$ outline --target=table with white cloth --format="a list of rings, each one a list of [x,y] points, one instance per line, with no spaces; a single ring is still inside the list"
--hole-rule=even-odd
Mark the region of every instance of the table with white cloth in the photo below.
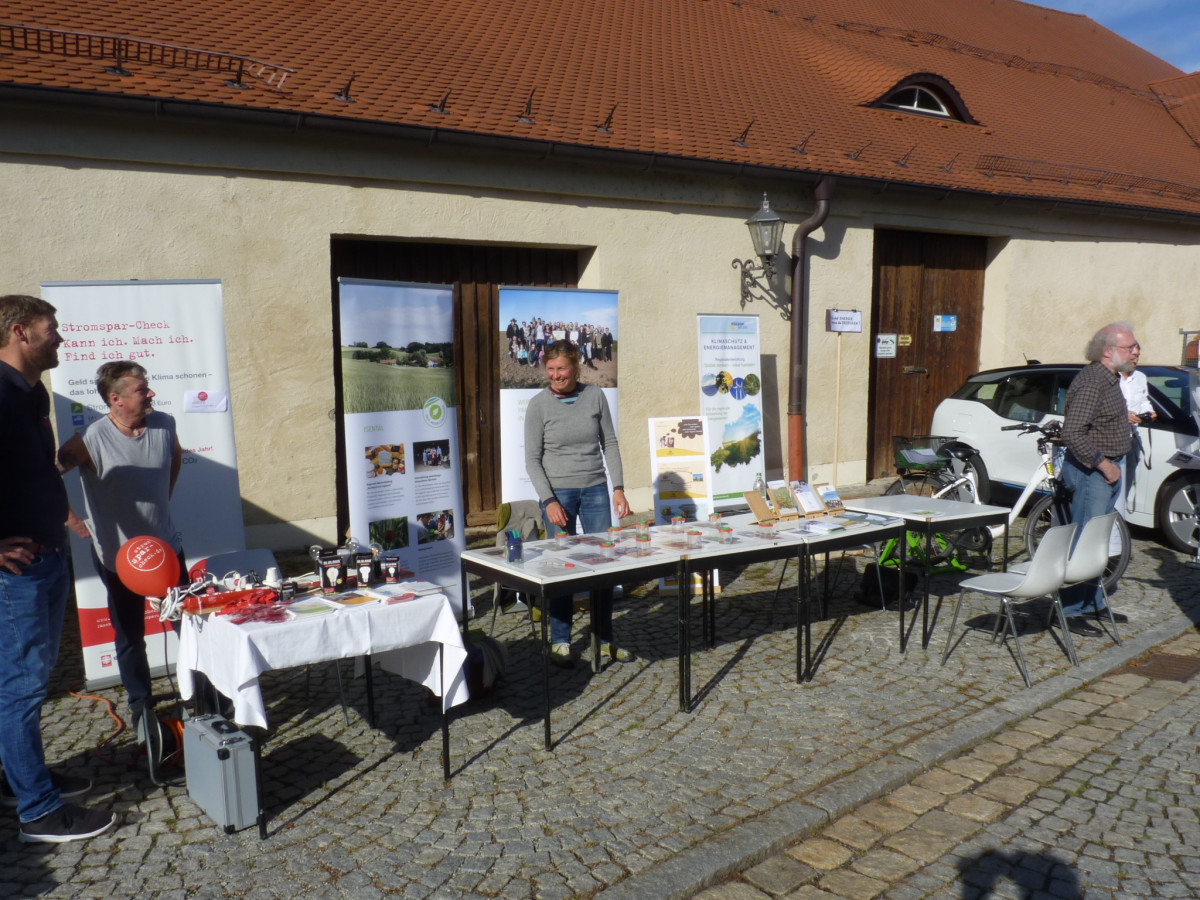
[[[339,608],[324,614],[299,617],[280,623],[248,623],[237,625],[217,614],[183,616],[177,663],[180,691],[185,699],[193,696],[193,672],[204,673],[215,688],[234,702],[234,719],[238,724],[266,729],[267,717],[259,681],[263,672],[346,658],[375,657],[383,668],[424,685],[441,699],[444,774],[449,779],[449,741],[446,711],[468,699],[464,665],[467,655],[454,611],[446,595],[437,593],[389,604],[385,601]],[[373,703],[371,686],[368,680],[368,699]]]
[[[871,514],[893,516],[904,520],[909,531],[922,535],[925,540],[925,573],[922,598],[922,649],[927,648],[930,634],[929,619],[930,582],[933,574],[933,548],[935,534],[939,532],[954,532],[977,527],[1005,526],[1001,569],[1007,570],[1008,548],[1008,527],[1010,508],[914,495],[898,494],[848,500],[843,501],[847,510]],[[906,639],[904,620],[904,604],[902,599],[900,604],[901,630],[900,634],[901,652],[905,651]],[[900,546],[903,553],[906,542],[902,540]]]

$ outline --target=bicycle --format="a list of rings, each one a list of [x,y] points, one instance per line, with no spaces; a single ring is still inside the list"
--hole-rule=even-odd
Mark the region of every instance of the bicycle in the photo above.
[[[979,468],[970,461],[979,454],[968,445],[945,436],[923,435],[914,437],[893,436],[896,464],[901,476],[885,491],[885,495],[906,494],[978,504],[986,503],[987,486],[981,483],[977,473]],[[965,571],[970,567],[959,558],[959,553],[989,556],[994,535],[986,528],[973,528],[948,534],[935,533],[932,542],[932,572],[945,573]],[[925,563],[925,551],[918,538],[915,542],[909,537],[909,553]],[[881,552],[882,563],[887,564],[895,551],[894,546],[886,545]],[[958,460],[963,474],[958,474],[953,470],[952,460]]]
[[[1069,521],[1069,497],[1061,483],[1062,454],[1061,439],[1062,422],[1048,419],[1044,424],[1023,423],[1002,427],[1003,431],[1019,431],[1023,434],[1038,433],[1038,448],[1041,459],[1008,516],[1010,530],[1034,494],[1041,494],[1031,505],[1025,519],[1023,535],[1027,552],[1031,559],[1042,536],[1049,527]],[[972,462],[978,458],[978,450],[963,442],[948,438],[933,438],[942,441],[933,452],[942,465],[928,464],[915,474],[905,473],[887,490],[888,494],[909,493],[986,504],[987,487],[977,477],[981,467]],[[1104,588],[1111,593],[1128,565],[1131,553],[1131,539],[1127,523],[1119,515],[1114,526],[1118,549],[1111,553],[1104,575]],[[960,471],[955,469],[954,461],[959,463]],[[899,441],[912,439],[894,438]]]

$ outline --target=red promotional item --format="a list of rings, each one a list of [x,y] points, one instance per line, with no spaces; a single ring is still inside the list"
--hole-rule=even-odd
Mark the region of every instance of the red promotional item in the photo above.
[[[128,540],[118,551],[116,569],[121,582],[133,593],[148,597],[163,598],[178,582],[180,570],[177,554],[164,540],[151,536],[138,536]]]

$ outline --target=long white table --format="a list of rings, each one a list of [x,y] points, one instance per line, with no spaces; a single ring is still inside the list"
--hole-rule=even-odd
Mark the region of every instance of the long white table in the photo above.
[[[1004,507],[904,494],[844,500],[846,510],[899,517],[907,523],[908,530],[921,534],[925,540],[925,574],[922,599],[922,648],[927,648],[930,634],[929,617],[930,580],[933,573],[933,547],[934,535],[939,532],[954,532],[972,528],[1004,524],[1004,536],[1002,569],[1006,570],[1008,555],[1008,517],[1011,511]],[[904,652],[906,635],[902,623],[900,651]],[[902,551],[907,542],[902,540],[901,545]],[[901,603],[901,615],[903,623],[903,603]]]
[[[721,521],[734,526],[733,542],[719,543],[715,527],[700,524],[701,546],[687,547],[685,534],[662,528],[652,529],[652,555],[637,557],[631,529],[626,529],[612,560],[599,560],[598,535],[574,536],[568,549],[558,549],[553,540],[526,543],[523,561],[508,563],[503,548],[463,552],[461,559],[464,598],[470,595],[469,578],[473,575],[531,596],[541,608],[545,747],[552,749],[547,598],[584,589],[594,591],[627,582],[674,576],[677,580],[679,694],[680,710],[689,711],[692,705],[690,611],[692,574],[702,578],[702,611],[705,637],[711,642],[713,630],[712,572],[725,565],[795,558],[800,563],[797,585],[797,682],[811,677],[811,633],[807,577],[809,556],[904,534],[904,523],[897,518],[883,525],[871,525],[825,534],[809,532],[803,520],[781,525],[768,537],[754,534],[755,520],[748,515]],[[593,667],[599,660],[593,629]]]

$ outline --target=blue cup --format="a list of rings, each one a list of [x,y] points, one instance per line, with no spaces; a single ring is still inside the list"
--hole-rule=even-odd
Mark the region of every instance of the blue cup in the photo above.
[[[523,555],[523,543],[520,536],[516,536],[509,534],[506,538],[506,546],[507,550],[506,557],[507,562],[513,563],[522,561]]]

